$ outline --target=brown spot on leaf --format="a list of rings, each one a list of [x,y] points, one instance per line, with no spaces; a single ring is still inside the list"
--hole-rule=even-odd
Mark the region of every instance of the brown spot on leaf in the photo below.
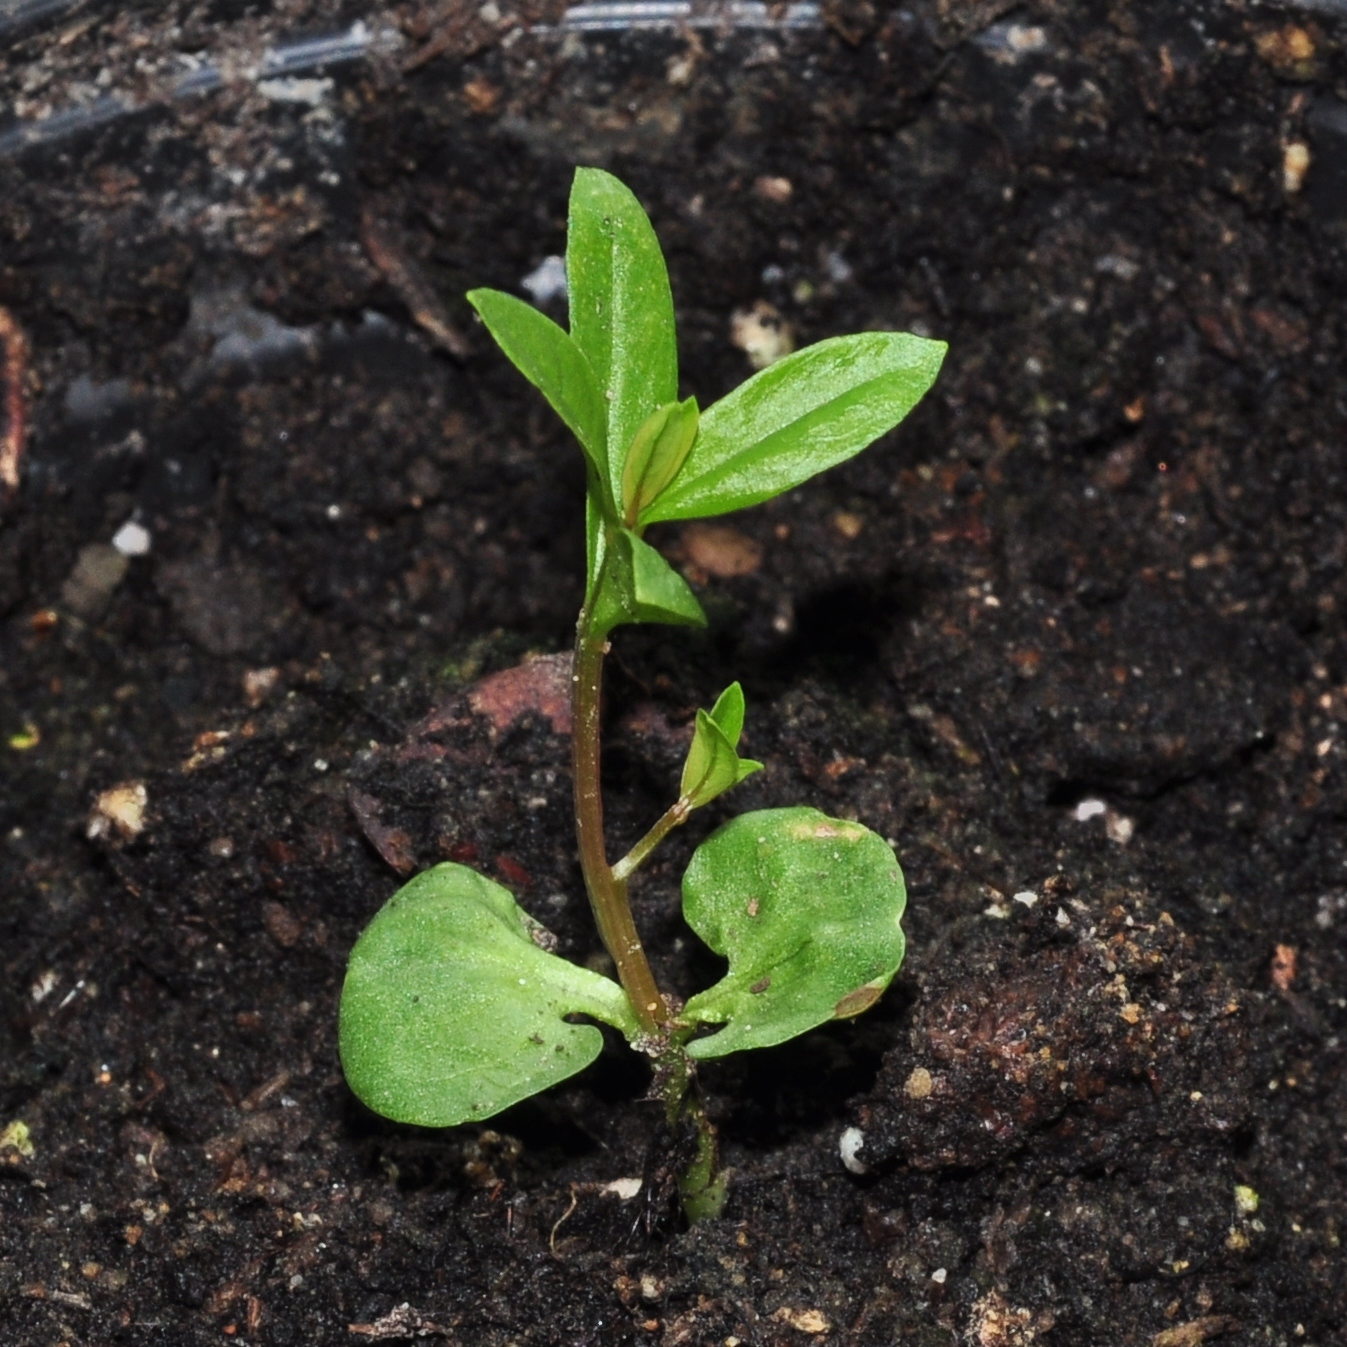
[[[872,1007],[880,999],[884,987],[871,983],[867,983],[847,994],[835,1004],[834,1018],[849,1018],[860,1014]]]

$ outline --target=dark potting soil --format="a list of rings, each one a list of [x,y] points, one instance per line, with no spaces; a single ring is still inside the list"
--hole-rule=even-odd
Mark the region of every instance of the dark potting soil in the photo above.
[[[22,491],[0,520],[0,1333],[4,1344],[344,1344],[417,1335],[476,1347],[600,1345],[1346,1343],[1347,709],[1347,330],[1347,63],[1338,1],[825,2],[822,27],[620,33],[555,30],[564,7],[292,3],[14,9],[0,81],[19,121],[0,135],[0,298],[32,338],[34,413]],[[450,857],[509,884],[573,959],[602,962],[573,856],[561,664],[523,658],[565,651],[580,595],[582,467],[564,433],[469,320],[461,292],[474,283],[514,288],[564,245],[565,192],[577,161],[619,171],[649,208],[672,267],[686,386],[707,403],[750,373],[729,335],[734,309],[769,302],[801,343],[870,326],[920,330],[951,342],[938,387],[899,433],[812,485],[740,517],[651,535],[700,588],[709,632],[622,631],[610,667],[606,764],[614,855],[668,804],[693,711],[738,676],[749,694],[748,747],[768,768],[675,838],[635,894],[660,979],[683,995],[718,975],[678,917],[678,877],[694,845],[734,810],[802,802],[863,822],[895,841],[910,880],[908,963],[874,1012],[701,1074],[734,1174],[724,1219],[685,1231],[668,1199],[672,1141],[660,1134],[641,1063],[618,1044],[569,1084],[481,1126],[429,1132],[384,1123],[352,1100],[335,1057],[335,1009],[347,950],[400,875]],[[266,48],[361,21],[373,38],[363,60],[258,85],[245,72]],[[204,58],[226,73],[204,97],[166,96]]]

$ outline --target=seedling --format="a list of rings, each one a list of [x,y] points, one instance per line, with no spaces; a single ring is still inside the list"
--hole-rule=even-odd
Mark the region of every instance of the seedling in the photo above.
[[[611,632],[627,622],[704,625],[703,609],[687,583],[642,536],[651,523],[718,515],[766,501],[856,454],[903,419],[936,378],[946,345],[909,334],[872,332],[824,340],[770,365],[701,414],[694,398],[679,400],[674,315],[666,265],[651,225],[632,192],[605,171],[580,168],[571,191],[567,253],[570,333],[512,295],[480,288],[467,296],[500,346],[573,431],[587,462],[587,582],[573,664],[573,788],[580,861],[598,931],[616,969],[618,982],[555,956],[550,937],[504,887],[460,864],[440,864],[409,881],[378,913],[351,953],[340,1009],[340,1049],[347,1080],[367,1106],[396,1121],[439,1127],[484,1119],[575,1074],[600,1055],[603,1035],[581,1016],[611,1025],[651,1059],[670,1126],[696,1143],[679,1187],[690,1220],[717,1214],[725,1197],[712,1128],[691,1083],[696,1062],[782,1042],[829,1020],[857,1015],[875,1004],[903,960],[904,878],[891,846],[863,826],[802,807],[759,810],[732,819],[697,848],[682,882],[684,916],[692,930],[730,963],[726,976],[682,1005],[659,990],[633,921],[627,886],[661,841],[691,815],[762,767],[738,752],[746,706],[737,682],[697,716],[677,800],[625,857],[610,864],[604,835],[600,764],[601,677]]]

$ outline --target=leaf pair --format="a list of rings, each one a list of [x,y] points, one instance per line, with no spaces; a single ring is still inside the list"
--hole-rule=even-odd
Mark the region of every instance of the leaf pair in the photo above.
[[[583,447],[589,470],[589,594],[595,594],[610,540],[623,525],[637,537],[652,522],[713,516],[763,502],[856,455],[901,420],[933,383],[943,358],[946,344],[907,334],[874,332],[823,340],[764,369],[699,416],[694,401],[677,402],[677,360],[672,299],[664,259],[649,220],[630,190],[602,170],[579,168],[571,192],[567,252],[570,334],[526,303],[502,292],[475,289],[468,296],[502,349],[558,412]],[[638,615],[647,605],[629,593],[618,602],[619,621],[686,621],[686,602],[674,608],[670,618]]]
[[[739,757],[737,747],[742,733],[745,711],[745,700],[740,683],[735,682],[721,694],[710,712],[698,708],[693,740],[686,758],[680,786],[680,801],[686,802],[689,809],[698,809],[763,767],[760,762]]]
[[[706,626],[706,618],[700,604],[685,580],[673,570],[660,554],[630,529],[620,528],[598,541],[605,547],[605,560],[602,564],[603,583],[595,588],[592,624],[595,635],[602,635],[623,623],[644,622],[699,626]]]
[[[444,863],[408,882],[381,910],[352,950],[340,1006],[340,1050],[347,1079],[363,1103],[397,1121],[436,1127],[483,1119],[570,1076],[598,1057],[603,1039],[595,1026],[566,1022],[567,1015],[584,1014],[614,1026],[634,1042],[640,1031],[620,986],[540,948],[541,929],[500,885],[462,866]],[[858,1014],[876,1001],[902,961],[905,890],[899,864],[885,841],[858,824],[828,818],[812,808],[750,812],[725,825],[698,848],[683,881],[686,920],[714,951],[730,959],[725,978],[687,1003],[681,1033],[720,1023],[726,1027],[687,1044],[688,1055],[702,1060],[784,1041],[830,1019]]]
[[[571,330],[569,334],[527,303],[503,292],[477,288],[467,296],[504,352],[545,397],[580,441],[592,473],[590,486],[606,523],[617,524],[622,518],[623,478],[629,448],[645,421],[677,400],[677,358],[673,305],[665,262],[650,221],[631,192],[613,176],[596,169],[577,169],[571,196],[566,261]]]

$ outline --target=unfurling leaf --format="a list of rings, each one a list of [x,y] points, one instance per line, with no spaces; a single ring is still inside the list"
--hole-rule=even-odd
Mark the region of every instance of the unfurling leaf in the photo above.
[[[737,783],[739,758],[721,729],[704,709],[698,709],[693,739],[684,766],[680,787],[680,797],[690,803],[691,807],[700,807]]]
[[[899,923],[905,907],[905,885],[896,857],[886,842],[860,824],[828,818],[810,807],[748,812],[722,827],[697,849],[683,880],[683,910],[690,927],[717,953],[729,957],[729,971],[719,983],[689,1000],[681,1017],[689,1024],[725,1024],[718,1033],[690,1041],[687,1053],[698,1060],[782,1042],[828,1020],[858,1014],[876,1001],[902,962],[906,942]]]
[[[570,198],[566,264],[567,268],[571,336],[588,359],[607,410],[607,443],[613,448],[605,490],[614,502],[621,501],[622,473],[621,449],[630,444],[640,426],[656,409],[677,399],[677,355],[672,297],[663,255],[648,217],[632,192],[614,176],[595,168],[577,168]]]
[[[678,476],[644,514],[642,523],[717,515],[765,501],[850,458],[900,422],[933,383],[947,349],[945,343],[899,333],[873,332],[827,339],[772,364],[702,413],[697,438]]]
[[[719,727],[733,748],[737,748],[742,732],[745,715],[745,698],[740,684],[737,680],[724,690],[714,705],[710,713],[711,718]]]
[[[681,468],[697,434],[699,416],[695,397],[680,403],[666,404],[650,416],[637,431],[627,452],[622,477],[622,505],[624,521],[628,527],[636,527],[643,510],[656,501]]]
[[[598,540],[603,549],[604,579],[597,596],[592,622],[595,635],[601,635],[624,623],[642,622],[704,626],[706,618],[700,604],[685,581],[656,550],[628,529],[619,529],[605,540]]]
[[[607,413],[598,381],[582,349],[551,319],[515,296],[489,289],[476,289],[466,295],[507,357],[544,396],[580,442],[592,472],[606,492],[609,474],[606,444]]]
[[[341,999],[339,1036],[342,1064],[353,1091],[373,1110],[396,1121],[439,1127],[485,1118],[576,1073],[600,1055],[603,1037],[595,1026],[570,1024],[563,1017],[577,1012],[591,1015],[635,1038],[639,1027],[618,984],[545,951],[537,942],[543,929],[522,911],[506,889],[464,866],[444,863],[414,878],[387,902],[361,936],[351,954]]]
[[[692,744],[685,761],[680,788],[680,798],[689,802],[689,808],[700,808],[763,767],[761,763],[738,757],[737,746],[741,735],[744,716],[744,696],[737,681],[722,693],[711,712],[698,709]]]

